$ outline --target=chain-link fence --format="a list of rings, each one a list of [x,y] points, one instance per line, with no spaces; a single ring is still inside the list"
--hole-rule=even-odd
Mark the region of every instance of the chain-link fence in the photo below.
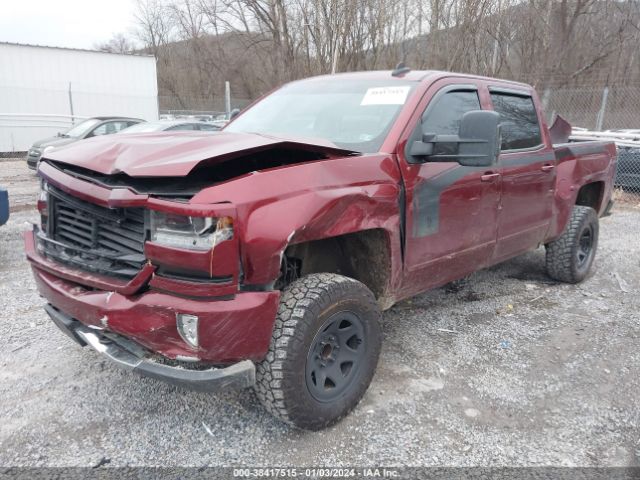
[[[544,109],[548,116],[548,120],[552,119],[555,114],[559,114],[575,127],[580,127],[595,131],[625,129],[635,129],[640,130],[640,87],[614,87],[599,88],[584,87],[574,88],[548,88],[540,92]]]
[[[170,111],[173,112],[187,111],[192,112],[225,112],[225,100],[223,95],[209,96],[159,95],[158,102],[161,113]],[[250,99],[231,96],[231,109],[237,108],[242,109],[251,103]]]
[[[251,103],[251,99],[241,98],[231,96],[230,101],[230,108],[227,112],[227,107],[223,96],[206,97],[196,96],[171,96],[161,95],[158,97],[159,107],[159,115],[161,119],[190,118],[198,118],[205,121],[212,121],[220,127],[225,124],[234,109],[243,109]]]
[[[618,150],[618,164],[614,183],[615,187],[614,199],[619,202],[640,205],[640,87],[618,86],[600,88],[585,87],[565,88],[547,88],[539,92],[549,125],[556,115],[560,115],[574,127],[574,136],[581,140],[599,140],[615,142]]]
[[[547,115],[547,119],[550,123],[556,114],[561,115],[574,127],[574,134],[584,140],[588,139],[614,141],[618,148],[618,163],[615,181],[615,199],[620,202],[628,202],[640,205],[640,87],[618,86],[600,88],[581,87],[575,88],[548,88],[540,92],[544,109]],[[586,129],[587,133],[580,130]]]

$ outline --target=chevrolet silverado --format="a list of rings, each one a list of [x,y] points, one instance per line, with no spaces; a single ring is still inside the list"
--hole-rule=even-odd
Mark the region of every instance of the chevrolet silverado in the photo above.
[[[252,387],[267,410],[284,421],[304,429],[322,429],[346,415],[361,399],[374,376],[381,345],[381,313],[399,301],[544,245],[548,275],[559,281],[577,283],[588,275],[598,243],[598,218],[610,208],[616,146],[607,142],[553,143],[536,92],[526,84],[469,75],[401,68],[393,71],[364,72],[315,77],[287,84],[251,105],[215,136],[205,132],[162,132],[98,137],[45,153],[38,168],[42,186],[38,207],[42,221],[25,235],[26,252],[40,293],[47,301],[46,311],[57,326],[82,346],[88,345],[126,369],[181,386],[208,392],[228,387]]]

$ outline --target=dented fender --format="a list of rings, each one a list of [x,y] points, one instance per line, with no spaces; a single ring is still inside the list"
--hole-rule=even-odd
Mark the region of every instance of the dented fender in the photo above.
[[[289,245],[332,237],[374,228],[383,229],[389,236],[392,260],[392,279],[401,272],[399,199],[401,176],[396,160],[392,155],[375,154],[324,160],[259,172],[202,190],[191,201],[195,203],[231,202],[237,209],[236,229],[241,238],[241,254],[245,284],[264,285],[274,282],[279,274],[282,254]]]

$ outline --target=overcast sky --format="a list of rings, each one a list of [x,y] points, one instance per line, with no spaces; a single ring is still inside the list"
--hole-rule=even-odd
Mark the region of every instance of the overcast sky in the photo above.
[[[0,0],[0,41],[77,48],[92,48],[95,43],[109,40],[114,33],[123,32],[130,32],[134,24],[135,0]]]

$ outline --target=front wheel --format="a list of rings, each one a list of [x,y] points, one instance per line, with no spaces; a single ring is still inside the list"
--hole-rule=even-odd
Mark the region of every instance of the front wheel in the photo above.
[[[273,332],[270,348],[265,360],[257,365],[255,390],[259,399],[268,411],[283,421],[301,428],[312,430],[322,429],[336,422],[354,408],[367,390],[376,369],[381,343],[380,312],[375,297],[369,289],[358,281],[335,274],[312,274],[297,280],[284,289]]]
[[[546,266],[549,276],[560,281],[570,283],[578,283],[586,277],[593,263],[598,243],[599,224],[597,215],[594,209],[589,207],[576,205],[573,209],[571,217],[562,236],[546,245]]]

